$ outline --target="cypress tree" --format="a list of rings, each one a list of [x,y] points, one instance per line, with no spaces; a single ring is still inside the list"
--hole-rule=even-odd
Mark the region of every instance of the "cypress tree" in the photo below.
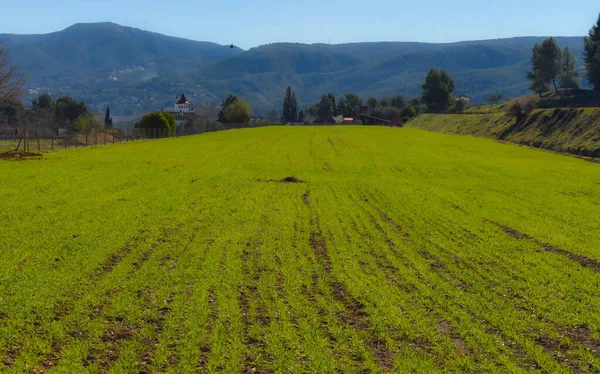
[[[600,14],[599,16],[596,25],[589,30],[589,36],[584,38],[584,59],[587,72],[586,75],[587,80],[593,85],[595,90],[600,90]]]
[[[105,128],[112,128],[113,123],[112,118],[110,112],[110,108],[108,105],[107,108],[104,121]]]
[[[290,115],[289,122],[297,122],[298,115],[297,106],[297,100],[294,92],[292,92],[292,95],[290,101]]]
[[[291,122],[292,98],[292,91],[290,86],[288,86],[286,90],[283,103],[282,118],[282,122],[286,123]]]

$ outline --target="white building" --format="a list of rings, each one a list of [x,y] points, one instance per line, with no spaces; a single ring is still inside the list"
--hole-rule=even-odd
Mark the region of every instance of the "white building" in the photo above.
[[[175,98],[175,102],[174,107],[168,108],[165,111],[173,115],[177,124],[180,125],[186,121],[189,117],[189,113],[191,113],[189,103],[183,92],[182,95]]]

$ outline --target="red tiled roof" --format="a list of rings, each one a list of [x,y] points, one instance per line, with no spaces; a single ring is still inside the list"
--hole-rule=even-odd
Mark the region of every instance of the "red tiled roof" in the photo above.
[[[188,102],[184,94],[182,92],[182,96],[179,99],[176,104],[188,104]]]

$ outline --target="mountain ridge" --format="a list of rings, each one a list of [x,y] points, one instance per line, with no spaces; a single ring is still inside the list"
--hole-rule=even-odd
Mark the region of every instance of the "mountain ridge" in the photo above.
[[[457,93],[466,93],[475,101],[482,101],[489,92],[504,91],[507,96],[518,95],[527,91],[528,83],[525,77],[532,45],[545,37],[521,37],[441,43],[391,41],[330,44],[318,43],[270,43],[244,50],[214,43],[170,36],[107,22],[78,23],[59,31],[47,34],[0,34],[0,41],[6,44],[13,59],[31,78],[27,85],[26,102],[42,92],[49,92],[56,96],[68,95],[87,102],[99,113],[107,103],[115,113],[126,115],[139,114],[171,105],[172,97],[184,91],[193,104],[218,105],[221,98],[232,92],[250,101],[260,113],[280,107],[285,88],[289,85],[295,90],[301,106],[309,105],[325,93],[342,94],[353,91],[364,97],[401,94],[407,97],[418,95],[423,78],[430,67],[447,69],[456,81]],[[556,37],[561,47],[568,45],[581,62],[584,37]]]

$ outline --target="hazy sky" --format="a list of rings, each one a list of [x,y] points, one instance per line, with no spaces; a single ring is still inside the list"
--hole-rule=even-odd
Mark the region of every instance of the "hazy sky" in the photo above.
[[[338,43],[368,41],[409,41],[442,42],[522,36],[580,36],[585,34],[596,20],[600,9],[598,0],[555,1],[551,0],[504,0],[500,1],[468,0],[441,1],[437,0],[410,1],[390,0],[361,1],[355,0],[306,0],[302,1],[268,0],[245,1],[239,0],[188,1],[110,0],[42,0],[14,1],[2,0],[1,11],[5,16],[0,24],[0,33],[45,33],[61,30],[75,23],[108,21],[174,36],[225,44],[234,43],[244,49],[273,42]]]

